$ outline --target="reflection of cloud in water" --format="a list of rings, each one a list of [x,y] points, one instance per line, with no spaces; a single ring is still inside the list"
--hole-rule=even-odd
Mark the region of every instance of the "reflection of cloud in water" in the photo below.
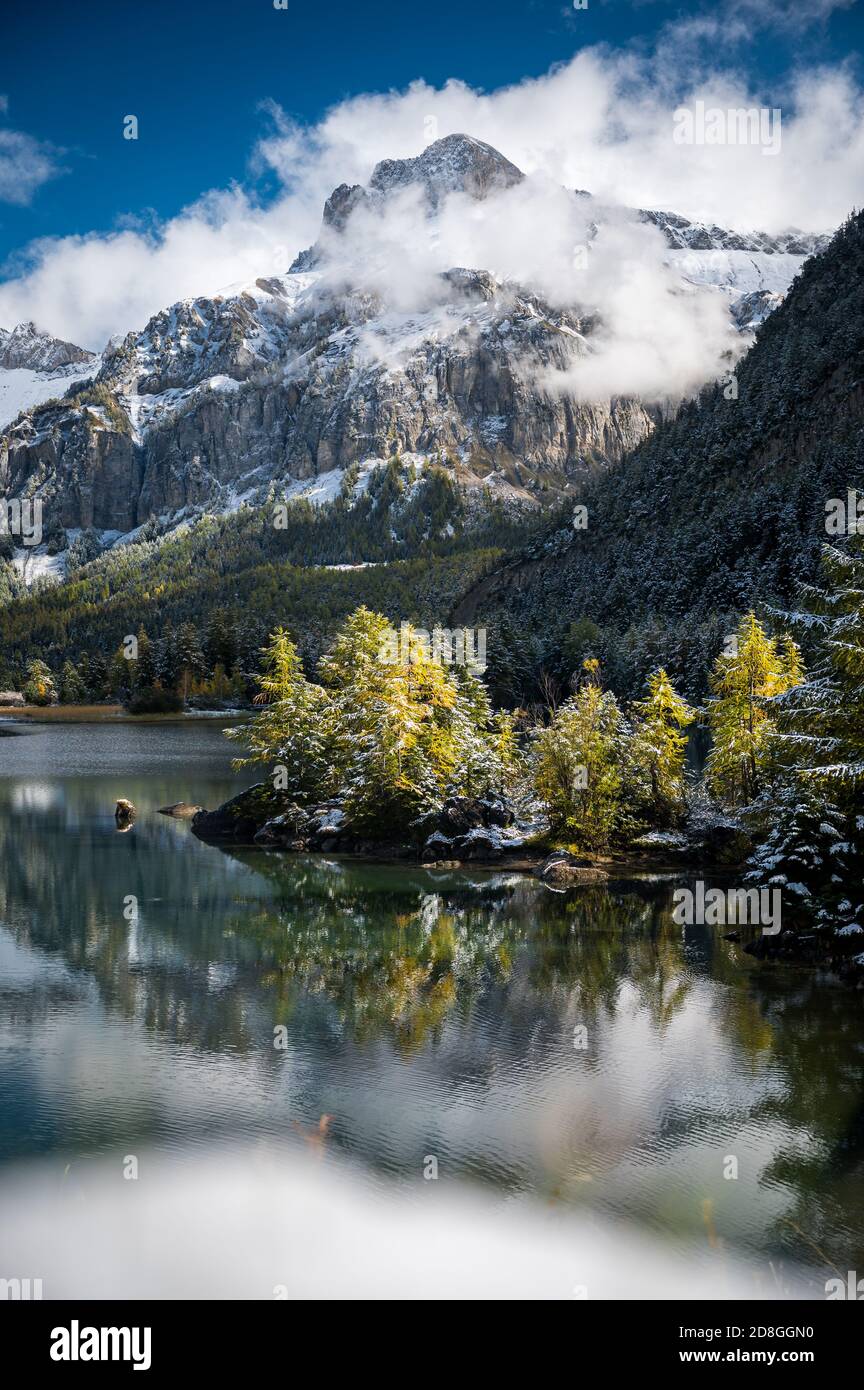
[[[52,959],[17,943],[6,927],[5,923],[0,922],[0,978],[4,991],[21,992],[38,987],[44,989],[47,984],[68,985],[76,978],[60,959]]]
[[[55,783],[29,781],[15,783],[11,790],[11,801],[13,809],[17,811],[38,811],[43,812],[62,805],[65,799],[62,786]]]
[[[618,1222],[614,1226],[526,1200],[501,1200],[468,1192],[442,1175],[384,1190],[370,1183],[362,1171],[281,1146],[168,1156],[138,1152],[138,1180],[124,1180],[122,1152],[112,1161],[74,1163],[61,1186],[55,1165],[7,1178],[0,1204],[5,1264],[10,1270],[39,1271],[46,1299],[83,1298],[334,1298],[749,1299],[805,1296],[804,1285],[786,1279],[781,1283],[766,1265],[750,1266],[704,1244],[676,1252]],[[813,1297],[824,1275],[813,1276],[807,1287]]]
[[[54,1007],[49,1021],[50,1047],[29,1053],[30,1087],[67,1135],[102,1132],[107,1113],[117,1146],[144,1142],[155,1113],[166,1141],[187,1145],[199,1134],[280,1134],[326,1110],[336,1116],[332,1147],[350,1151],[381,1172],[413,1173],[424,1153],[435,1152],[448,1170],[514,1191],[538,1190],[568,1203],[585,1201],[610,1214],[624,1210],[668,1229],[673,1204],[675,1240],[704,1238],[702,1201],[713,1200],[724,1239],[743,1243],[789,1211],[795,1194],[780,1184],[766,1190],[759,1182],[783,1128],[777,1114],[760,1123],[760,1110],[783,1095],[782,1077],[767,1067],[759,1077],[745,1067],[707,980],[698,980],[665,1022],[662,1044],[650,1003],[630,981],[616,980],[614,1006],[594,1013],[586,1052],[573,1049],[573,1028],[587,1017],[585,995],[562,986],[538,998],[532,956],[516,957],[505,977],[476,976],[477,962],[469,954],[464,968],[469,1012],[459,1005],[441,1017],[433,1044],[407,1056],[378,1030],[358,1049],[325,994],[290,996],[282,1010],[241,964],[209,960],[201,984],[226,1017],[201,1010],[190,990],[196,973],[177,949],[154,956],[135,971],[123,1003],[126,1018],[101,1013],[92,987],[84,1028],[80,1002]],[[722,1180],[722,1157],[731,1150],[741,1158],[741,1179],[732,1185]],[[273,1050],[273,1024],[288,1023],[286,1051]],[[228,1022],[243,1018],[234,1049],[224,1047]],[[319,964],[335,943],[318,934],[313,959]],[[418,913],[423,938],[429,928],[426,910],[438,895],[426,896]],[[346,928],[346,941],[360,944],[355,923]],[[357,971],[361,957],[347,956],[348,973]],[[220,1049],[207,1046],[211,1029]]]
[[[33,955],[17,958],[18,986],[1,990],[0,1154],[10,1159],[39,1149],[68,1154],[136,1152],[148,1142],[186,1147],[238,1135],[277,1141],[332,1114],[328,1147],[392,1182],[413,1180],[426,1153],[435,1153],[449,1182],[461,1177],[510,1194],[536,1191],[562,1211],[575,1206],[663,1232],[672,1249],[707,1238],[702,1203],[713,1202],[713,1223],[726,1248],[754,1249],[778,1268],[813,1251],[783,1218],[853,1268],[861,1205],[850,1184],[838,1206],[823,1153],[850,1125],[845,1115],[860,1093],[860,1013],[810,978],[791,989],[772,974],[759,974],[714,932],[674,927],[669,916],[670,887],[656,882],[556,894],[506,868],[468,873],[212,849],[156,811],[182,798],[213,805],[225,796],[186,762],[176,774],[72,777],[61,783],[61,809],[5,813],[15,783],[53,786],[53,764],[39,765],[0,768],[0,920]],[[141,812],[132,835],[115,835],[113,794],[133,799]],[[741,1160],[737,1183],[721,1176],[727,1152]],[[577,1053],[572,1030],[588,1025],[589,1048]],[[138,923],[123,918],[127,894],[138,898]],[[111,765],[100,733],[90,762]],[[274,1026],[286,1028],[287,1050],[274,1050]],[[812,1019],[828,1012],[832,1025],[815,1036]],[[33,748],[36,738],[4,741]]]

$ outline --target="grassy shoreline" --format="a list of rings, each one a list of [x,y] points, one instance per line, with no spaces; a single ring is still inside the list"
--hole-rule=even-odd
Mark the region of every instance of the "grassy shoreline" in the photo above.
[[[249,712],[244,710],[209,711],[195,710],[158,714],[132,715],[121,705],[55,705],[51,706],[25,706],[0,708],[0,722],[26,721],[33,723],[96,723],[117,722],[138,724],[147,723],[159,724],[217,720],[221,717],[233,724],[249,717]]]

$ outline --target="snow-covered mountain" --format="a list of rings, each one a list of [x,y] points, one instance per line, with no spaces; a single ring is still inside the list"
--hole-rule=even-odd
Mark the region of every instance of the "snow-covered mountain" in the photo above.
[[[342,234],[347,230],[349,219],[359,209],[378,211],[401,190],[414,187],[421,189],[427,213],[433,215],[451,193],[464,193],[480,201],[493,192],[515,186],[524,180],[524,173],[492,147],[470,136],[455,134],[433,142],[418,156],[404,159],[380,161],[374,168],[368,186],[343,184],[336,188],[325,204],[322,222],[323,245],[321,241],[299,254],[291,267],[291,272],[304,272],[315,268],[327,255],[326,240],[329,234]]]
[[[0,429],[8,424],[22,412],[36,406],[53,397],[62,396],[72,382],[92,376],[99,365],[96,355],[71,343],[60,340],[38,329],[33,322],[19,324],[11,330],[0,329]]]
[[[288,275],[261,278],[213,296],[185,300],[156,314],[144,328],[110,344],[100,358],[30,331],[33,366],[11,368],[38,376],[65,371],[90,382],[57,402],[30,408],[0,439],[0,490],[42,495],[55,549],[67,532],[92,527],[113,539],[155,518],[167,526],[203,510],[223,510],[309,483],[356,463],[366,470],[399,450],[419,463],[442,461],[465,487],[487,487],[528,500],[556,494],[580,470],[618,459],[652,430],[662,408],[619,396],[588,400],[547,386],[551,375],[566,374],[595,351],[597,312],[555,305],[539,294],[480,269],[455,267],[432,277],[432,288],[418,308],[398,308],[381,291],[358,287],[348,273],[328,274],[328,266],[351,248],[356,216],[416,188],[432,226],[449,193],[480,201],[522,183],[524,175],[498,151],[468,136],[454,135],[433,143],[417,158],[380,162],[366,187],[341,185],[326,202],[320,240],[297,258]],[[729,335],[752,330],[782,297],[806,255],[820,246],[819,238],[748,236],[696,225],[674,214],[616,209],[614,215],[637,224],[651,221],[662,233],[683,296],[720,292],[730,308]],[[26,332],[0,339],[0,349],[23,361]],[[612,214],[591,199],[589,223],[595,230]],[[63,395],[59,377],[49,394]]]
[[[750,326],[736,302],[744,296],[762,293],[783,297],[804,259],[827,246],[830,236],[792,230],[776,236],[759,231],[741,232],[692,221],[672,211],[612,208],[584,190],[572,190],[572,196],[586,219],[589,244],[606,224],[623,219],[657,227],[668,246],[667,264],[688,284],[716,288],[728,299],[733,323],[742,330]],[[340,239],[351,239],[351,219],[359,212],[380,212],[395,195],[412,186],[421,188],[431,220],[448,195],[462,192],[480,201],[495,191],[522,184],[526,176],[494,148],[467,135],[453,134],[432,143],[417,157],[378,163],[367,186],[341,184],[326,201],[319,240],[296,258],[290,270],[298,272],[314,270],[339,248]],[[763,301],[767,313],[778,301]]]
[[[661,229],[669,248],[668,263],[690,284],[715,288],[727,298],[733,323],[742,332],[751,333],[782,300],[804,260],[829,245],[830,236],[791,231],[775,237],[761,232],[741,233],[693,222],[674,213],[640,210],[638,218]]]
[[[94,359],[94,354],[71,343],[60,340],[41,330],[31,321],[17,325],[10,332],[0,328],[0,369],[30,369],[35,371],[50,372],[75,365],[91,363]]]
[[[704,251],[741,251],[773,255],[785,253],[804,257],[824,248],[831,237],[792,230],[774,237],[761,231],[746,233],[726,230],[715,225],[696,223],[675,213],[652,210],[640,210],[638,215],[641,220],[656,225],[663,233],[670,247],[677,250]]]
[[[129,532],[151,517],[179,520],[203,508],[226,510],[288,484],[356,464],[383,463],[397,448],[422,462],[441,459],[467,487],[484,484],[529,498],[542,479],[564,480],[568,470],[619,457],[651,428],[655,416],[635,400],[609,400],[584,405],[565,395],[550,396],[535,384],[540,371],[565,369],[586,348],[589,325],[481,272],[456,269],[443,276],[441,300],[420,313],[390,311],[373,293],[327,291],[314,274],[292,274],[254,282],[220,296],[185,301],[155,316],[143,331],[107,348],[99,372],[85,391],[25,415],[0,441],[0,486],[14,495],[37,487],[61,528]]]

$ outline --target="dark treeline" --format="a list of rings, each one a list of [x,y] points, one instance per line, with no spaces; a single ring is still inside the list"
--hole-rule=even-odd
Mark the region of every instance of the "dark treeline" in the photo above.
[[[503,554],[540,523],[521,508],[508,507],[485,494],[474,505],[466,503],[445,467],[433,467],[418,479],[412,465],[394,456],[356,497],[357,470],[346,471],[340,496],[322,507],[300,498],[283,503],[276,494],[268,505],[205,519],[163,538],[152,522],[138,542],[100,553],[96,536],[78,536],[68,555],[69,573],[63,583],[40,579],[27,591],[0,553],[0,688],[22,689],[32,660],[43,661],[59,684],[66,661],[83,670],[89,699],[110,698],[126,688],[118,677],[107,685],[100,668],[110,669],[118,647],[141,628],[165,655],[161,665],[170,668],[178,630],[195,629],[205,649],[205,664],[193,663],[198,678],[214,677],[217,664],[231,677],[235,663],[208,655],[205,635],[217,616],[236,630],[240,671],[257,671],[259,651],[276,624],[290,622],[307,665],[317,660],[341,620],[361,602],[388,614],[395,623],[405,618],[429,627],[445,622],[463,591],[500,563]],[[86,667],[95,661],[98,675],[91,677]]]
[[[465,621],[488,620],[491,678],[495,688],[519,700],[545,680],[564,685],[584,654],[600,657],[607,681],[623,696],[634,697],[651,666],[662,663],[688,698],[701,698],[722,639],[751,605],[790,602],[798,584],[815,580],[826,535],[826,503],[853,488],[864,490],[864,213],[850,217],[825,252],[807,261],[784,302],[768,317],[731,380],[708,387],[617,466],[588,480],[578,500],[588,508],[587,528],[573,531],[571,508],[553,518],[545,536],[509,563],[493,593],[465,609]]]

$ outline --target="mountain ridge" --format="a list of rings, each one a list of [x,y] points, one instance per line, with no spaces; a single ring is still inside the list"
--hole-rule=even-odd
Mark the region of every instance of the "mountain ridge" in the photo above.
[[[110,545],[154,520],[167,529],[204,512],[229,510],[338,469],[384,465],[394,452],[412,456],[420,467],[443,462],[457,482],[534,505],[571,488],[581,473],[616,461],[652,432],[668,407],[642,403],[635,395],[582,400],[566,389],[553,392],[543,383],[566,375],[592,353],[597,314],[552,305],[536,292],[475,268],[452,267],[438,275],[429,305],[414,312],[394,310],[374,291],[326,282],[315,269],[261,278],[220,295],[184,299],[152,316],[143,330],[110,342],[100,358],[65,344],[83,360],[59,400],[34,404],[0,435],[0,484],[10,496],[39,496],[53,517],[53,550],[63,550],[67,533],[93,529]],[[809,243],[702,230],[674,214],[632,212],[662,229],[685,286],[723,295],[730,305],[730,336],[749,334],[779,302]],[[433,218],[444,197],[456,191],[480,200],[525,183],[521,171],[491,146],[466,135],[446,136],[410,159],[380,161],[366,188],[339,186],[326,202],[323,223],[330,237],[350,236],[353,217],[365,201],[383,202],[417,185]]]
[[[755,342],[736,368],[734,390],[716,384],[685,404],[619,465],[587,482],[578,499],[588,512],[587,528],[577,531],[559,521],[534,547],[465,596],[453,616],[456,623],[488,623],[499,630],[499,654],[523,632],[543,632],[543,639],[520,657],[537,672],[550,662],[562,680],[582,652],[600,654],[617,689],[633,690],[653,663],[663,663],[694,696],[704,690],[706,673],[735,615],[755,602],[789,602],[798,583],[812,581],[826,535],[826,506],[831,498],[845,499],[848,487],[864,490],[864,212],[852,215],[823,252],[807,261],[786,299],[758,329]]]
[[[91,376],[98,366],[98,355],[38,328],[31,320],[16,325],[10,330],[0,327],[0,431],[24,411],[35,407],[52,397],[63,394],[74,380]]]

